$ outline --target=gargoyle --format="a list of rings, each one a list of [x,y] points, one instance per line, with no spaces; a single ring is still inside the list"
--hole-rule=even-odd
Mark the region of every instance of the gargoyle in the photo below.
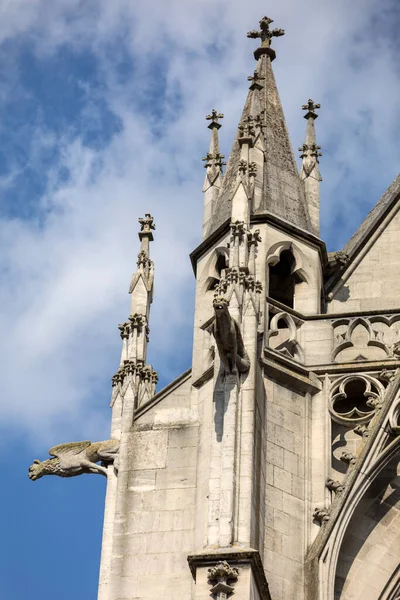
[[[56,446],[50,449],[49,453],[53,458],[42,461],[35,459],[33,464],[29,467],[29,471],[28,475],[31,480],[35,480],[47,475],[56,475],[62,477],[71,477],[87,473],[97,473],[107,476],[107,469],[103,464],[115,462],[118,456],[119,446],[119,440],[108,440],[92,443],[88,441],[72,442]],[[95,463],[102,461],[101,466]]]
[[[250,360],[245,350],[239,325],[232,317],[229,312],[229,303],[227,299],[221,296],[214,297],[213,306],[215,314],[215,319],[212,324],[211,331],[214,336],[220,357],[222,363],[226,372],[233,373],[236,369],[241,373],[247,372],[250,367]]]

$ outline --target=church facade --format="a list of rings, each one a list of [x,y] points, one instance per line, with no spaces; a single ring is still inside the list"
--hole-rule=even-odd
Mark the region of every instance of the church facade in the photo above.
[[[255,72],[249,79],[249,91],[225,172],[217,134],[222,116],[214,109],[208,117],[211,142],[205,161],[203,240],[191,255],[196,281],[192,367],[156,394],[157,374],[146,359],[153,286],[153,263],[149,255],[155,225],[150,214],[140,220],[138,267],[130,284],[131,306],[129,319],[119,326],[122,342],[121,364],[112,380],[112,422],[110,440],[94,444],[78,442],[51,448],[52,459],[31,465],[31,480],[50,473],[68,477],[85,471],[107,475],[107,486],[98,600],[132,600],[136,599],[225,600],[399,600],[400,588],[400,176],[391,185],[343,250],[328,254],[319,234],[320,149],[314,132],[319,106],[310,99],[303,107],[306,124],[305,142],[301,148],[302,168],[298,173],[272,69],[275,53],[270,42],[285,31],[271,28],[272,21],[265,16],[248,36],[261,41],[255,52]]]

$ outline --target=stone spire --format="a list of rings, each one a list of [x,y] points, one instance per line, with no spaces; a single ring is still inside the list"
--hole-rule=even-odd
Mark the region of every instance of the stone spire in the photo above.
[[[277,55],[271,45],[272,38],[284,35],[283,29],[270,29],[271,19],[264,17],[260,22],[260,30],[248,32],[248,37],[261,39],[261,45],[255,50],[254,55],[257,62],[255,71],[248,79],[250,83],[248,96],[243,111],[218,197],[214,204],[206,235],[209,235],[230,218],[234,221],[247,219],[235,213],[271,214],[312,233],[317,233],[311,221],[303,187],[300,179],[275,81],[271,63]],[[243,170],[243,160],[247,166],[247,207],[244,206],[243,190],[238,188],[238,181]],[[235,197],[238,193],[242,195],[242,199],[236,202]],[[254,180],[250,181],[250,171]]]
[[[320,104],[315,104],[313,100],[309,99],[307,104],[303,105],[302,109],[308,112],[303,116],[307,121],[306,136],[305,143],[298,149],[301,153],[302,163],[300,178],[303,183],[311,222],[314,230],[319,236],[320,222],[320,183],[322,180],[319,169],[319,162],[318,158],[323,154],[320,152],[321,146],[316,145],[315,120],[319,115],[314,111],[320,108]]]
[[[150,308],[153,298],[154,264],[150,257],[150,243],[153,239],[153,231],[155,227],[153,217],[147,213],[144,218],[139,218],[140,228],[138,235],[141,242],[141,246],[137,260],[137,271],[133,274],[128,292],[132,295],[131,304],[131,312],[128,320],[118,326],[122,340],[122,349],[120,367],[112,379],[113,388],[112,405],[118,394],[125,397],[129,387],[131,398],[129,402],[125,402],[124,411],[128,416],[123,419],[129,428],[132,421],[134,408],[138,407],[154,395],[157,381],[157,374],[150,365],[146,365],[147,351],[147,346],[149,339],[149,322]]]
[[[202,161],[205,161],[206,174],[203,187],[204,199],[203,234],[203,239],[209,227],[213,209],[216,200],[219,194],[222,183],[222,175],[223,177],[222,167],[227,164],[223,160],[225,157],[220,152],[218,131],[221,126],[218,120],[225,116],[213,109],[210,115],[206,115],[206,120],[211,121],[207,128],[211,129],[211,137],[209,151]]]

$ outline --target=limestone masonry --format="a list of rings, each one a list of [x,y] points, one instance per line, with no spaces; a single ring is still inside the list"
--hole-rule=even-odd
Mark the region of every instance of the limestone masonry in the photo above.
[[[107,487],[98,600],[164,599],[169,600],[399,600],[400,592],[400,175],[392,184],[342,251],[328,253],[319,236],[321,179],[315,125],[320,105],[309,99],[303,107],[306,124],[305,142],[299,149],[303,165],[298,173],[272,69],[275,53],[270,42],[285,31],[271,28],[272,19],[264,17],[248,37],[261,40],[254,53],[256,64],[228,164],[220,152],[218,133],[223,115],[214,110],[207,117],[212,138],[205,162],[203,241],[191,254],[196,283],[192,368],[156,394],[157,374],[147,362],[148,324],[153,291],[153,264],[149,253],[155,227],[151,214],[140,220],[140,252],[129,290],[132,299],[129,319],[119,326],[122,342],[121,363],[112,380],[112,420],[110,441],[66,443],[51,449],[52,458],[31,465],[31,480],[50,473],[65,477],[86,473],[107,474]]]

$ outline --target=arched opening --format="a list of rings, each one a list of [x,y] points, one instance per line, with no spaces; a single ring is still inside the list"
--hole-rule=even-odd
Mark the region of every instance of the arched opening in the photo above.
[[[334,600],[363,600],[367,598],[373,600],[386,600],[398,598],[396,580],[398,576],[400,532],[396,524],[400,508],[400,467],[398,454],[388,463],[371,483],[358,504],[348,524],[341,546],[337,564],[334,594]]]
[[[218,284],[228,266],[228,252],[226,248],[218,248],[215,252],[210,265],[209,270],[209,275],[206,281],[206,291],[214,290]]]
[[[286,249],[281,252],[278,263],[269,266],[269,297],[291,308],[294,308],[295,286],[299,279],[294,272],[296,265],[296,261],[291,250]]]

